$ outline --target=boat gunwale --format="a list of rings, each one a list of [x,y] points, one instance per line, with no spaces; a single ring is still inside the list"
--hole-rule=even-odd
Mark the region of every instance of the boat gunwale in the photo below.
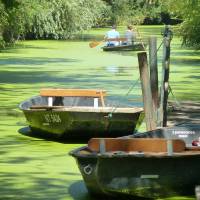
[[[157,153],[153,152],[146,152],[132,151],[128,152],[122,151],[110,151],[103,153],[93,151],[88,148],[88,146],[83,146],[69,152],[69,156],[70,155],[76,158],[99,158],[126,158],[124,157],[131,158],[133,157],[138,158],[175,158],[194,157],[199,157],[200,155],[200,147],[186,147],[185,151],[176,153],[171,154],[173,155],[168,155],[167,152],[161,152]],[[81,154],[81,151],[86,151],[89,153],[85,154]],[[188,152],[188,154],[185,153]]]
[[[143,112],[143,109],[139,107],[125,107],[121,108],[105,107],[100,107],[96,108],[91,106],[85,107],[87,106],[68,106],[70,107],[64,106],[41,106],[41,108],[33,108],[23,109],[21,110],[34,111],[43,111],[49,110],[65,112],[86,112],[103,113],[122,113],[128,114],[139,113]]]
[[[41,97],[43,96],[38,95],[36,96],[34,96],[24,101],[19,104],[19,109],[23,111],[43,111],[48,110],[66,112],[89,112],[108,113],[124,113],[128,114],[139,113],[144,112],[144,108],[135,106],[131,107],[127,107],[109,106],[101,106],[97,107],[91,106],[49,106],[47,105],[35,106],[35,108],[30,106],[27,108],[23,108],[23,104],[30,101],[35,98]]]

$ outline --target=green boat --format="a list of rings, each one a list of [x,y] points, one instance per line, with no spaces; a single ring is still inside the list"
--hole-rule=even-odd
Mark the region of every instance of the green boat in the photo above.
[[[94,138],[89,141],[87,146],[76,149],[70,152],[70,155],[75,158],[88,190],[91,195],[118,197],[127,199],[144,198],[159,198],[186,195],[194,195],[195,187],[200,184],[200,172],[199,168],[200,164],[200,146],[192,146],[193,140],[199,140],[200,134],[200,127],[196,128],[192,127],[176,127],[172,129],[161,129],[154,131],[145,133],[140,135],[117,138]]]
[[[106,46],[102,47],[103,51],[144,51],[145,49],[145,48],[144,44],[140,43],[135,43],[131,45],[126,45],[110,46]]]
[[[131,107],[115,105],[103,100],[106,93],[104,90],[64,89],[42,89],[39,96],[33,97],[21,103],[19,107],[23,112],[29,124],[32,134],[47,137],[57,137],[75,139],[73,138],[88,139],[92,137],[118,137],[133,133],[140,125],[143,119],[143,108],[139,107]]]

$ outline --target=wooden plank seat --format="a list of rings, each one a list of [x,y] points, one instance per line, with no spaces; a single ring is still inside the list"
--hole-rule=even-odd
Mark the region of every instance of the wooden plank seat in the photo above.
[[[106,97],[106,91],[104,90],[86,89],[63,89],[45,88],[40,90],[40,96],[48,97],[48,105],[51,106],[52,106],[52,98],[55,97],[90,97],[94,98],[94,106],[98,107],[98,98],[100,99],[102,106],[105,106],[104,97],[105,95]]]
[[[74,97],[101,97],[101,95],[104,96],[106,95],[106,91],[104,90],[85,89],[54,89],[50,88],[48,89],[41,89],[40,91],[40,95],[43,96],[50,96],[57,97],[55,96],[59,97],[57,96],[64,97],[64,96],[71,97],[69,96]]]
[[[167,139],[155,138],[125,138],[127,139],[119,138],[91,138],[88,143],[88,147],[91,151],[100,152],[100,140],[104,140],[105,151],[107,152],[112,151],[120,151],[129,152],[133,151],[144,152],[152,152],[156,153],[163,152],[167,152]],[[184,141],[179,139],[174,139],[172,140],[173,148],[173,152],[181,152],[185,151],[186,147]]]
[[[127,41],[127,38],[108,38],[110,39],[105,39],[105,41],[114,41],[123,42]]]

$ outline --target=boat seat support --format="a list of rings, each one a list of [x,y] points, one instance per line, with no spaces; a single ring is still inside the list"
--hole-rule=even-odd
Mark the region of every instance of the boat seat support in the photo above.
[[[41,89],[40,91],[40,95],[53,98],[51,97],[93,97],[94,99],[94,107],[98,107],[98,99],[100,99],[101,104],[104,108],[105,105],[104,98],[106,95],[106,91],[104,90],[85,89],[54,89],[48,88],[50,89]],[[51,99],[48,99],[48,105],[51,105]]]

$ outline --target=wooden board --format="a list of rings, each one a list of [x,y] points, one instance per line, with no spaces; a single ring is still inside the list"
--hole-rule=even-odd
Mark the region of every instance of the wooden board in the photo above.
[[[126,139],[112,138],[93,138],[89,140],[88,145],[89,149],[93,151],[97,151],[97,153],[100,149],[100,140],[104,140],[105,142],[105,150],[108,151],[123,151],[128,152],[132,151],[151,152],[158,152],[156,153],[163,152],[167,152],[167,139],[153,138],[155,139],[149,138],[130,138]],[[185,151],[185,142],[182,140],[178,139],[174,139],[173,141],[172,139],[173,148],[173,152],[180,152]]]
[[[99,97],[104,96],[106,95],[106,91],[105,90],[101,90],[85,89],[55,89],[50,88],[46,89],[42,89],[40,90],[40,94],[41,96],[54,97],[59,96],[63,97],[66,96],[70,97],[68,96],[75,97]]]
[[[122,42],[127,41],[127,38],[108,38],[110,39],[105,39],[105,41],[116,41],[120,42],[121,41]]]

